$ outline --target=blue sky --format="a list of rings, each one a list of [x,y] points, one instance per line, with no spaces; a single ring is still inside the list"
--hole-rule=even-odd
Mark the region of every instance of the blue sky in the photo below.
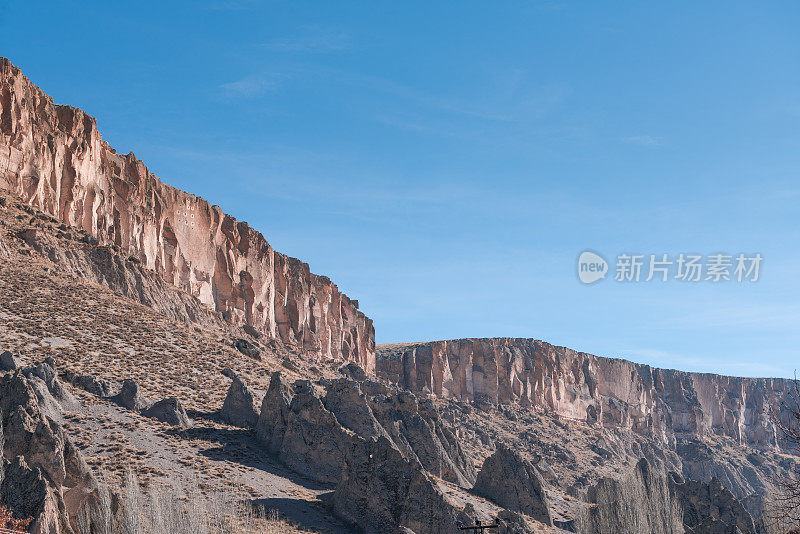
[[[58,102],[81,107],[98,118],[103,137],[121,152],[132,151],[166,182],[202,196],[262,231],[276,249],[309,262],[314,272],[328,275],[375,320],[378,342],[498,336],[534,337],[599,355],[623,357],[658,366],[743,375],[791,376],[800,365],[800,224],[800,38],[800,4],[793,2],[310,2],[202,1],[161,5],[143,2],[136,7],[94,2],[0,3],[0,50]],[[618,253],[761,253],[765,260],[757,283],[617,283],[609,279],[584,287],[576,277],[576,257],[585,249],[597,250],[613,263]]]

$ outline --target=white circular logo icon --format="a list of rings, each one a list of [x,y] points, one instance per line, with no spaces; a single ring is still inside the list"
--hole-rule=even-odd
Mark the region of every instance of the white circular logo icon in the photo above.
[[[588,250],[581,253],[578,259],[578,277],[581,282],[585,284],[592,284],[606,277],[608,270],[608,264],[604,258],[598,254]]]

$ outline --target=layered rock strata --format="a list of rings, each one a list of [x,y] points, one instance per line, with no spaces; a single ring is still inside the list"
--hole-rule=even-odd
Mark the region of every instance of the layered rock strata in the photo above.
[[[729,437],[742,444],[760,448],[777,448],[779,436],[770,414],[770,406],[777,406],[792,384],[787,379],[743,378],[660,369],[623,360],[599,357],[531,339],[493,338],[387,345],[378,347],[377,374],[411,391],[432,393],[441,397],[491,403],[517,403],[550,412],[567,419],[581,420],[593,425],[627,429],[652,438],[674,450],[677,438],[701,437],[713,434]]]
[[[131,153],[120,156],[99,135],[96,120],[77,108],[56,104],[6,59],[0,57],[0,187],[8,189],[26,203],[66,224],[83,230],[98,241],[112,246],[176,287],[181,288],[233,324],[248,325],[273,338],[324,358],[357,361],[369,372],[374,371],[374,329],[371,321],[358,308],[358,302],[345,296],[329,278],[312,274],[307,264],[273,250],[262,234],[198,197],[165,184]]]

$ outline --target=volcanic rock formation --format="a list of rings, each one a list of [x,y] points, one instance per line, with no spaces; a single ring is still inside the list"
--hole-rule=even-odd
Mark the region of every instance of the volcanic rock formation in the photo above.
[[[37,369],[32,367],[31,372],[17,371],[0,377],[0,412],[2,416],[2,453],[5,474],[1,489],[3,503],[10,508],[17,518],[33,518],[31,532],[52,534],[73,533],[78,515],[92,509],[98,499],[99,485],[83,458],[60,425],[41,408],[61,410],[51,397],[47,403],[33,382],[46,383],[36,375]],[[47,366],[41,363],[38,370],[53,371]],[[93,520],[91,511],[86,516],[90,524]],[[56,384],[58,379],[51,376],[50,385]]]
[[[785,395],[791,385],[787,379],[743,378],[660,369],[623,360],[599,357],[531,339],[496,338],[492,339],[469,339],[380,346],[376,373],[403,387],[418,392],[428,390],[437,396],[491,403],[516,403],[553,412],[566,419],[581,420],[591,424],[624,428],[652,437],[674,448],[676,436],[704,436],[710,434],[728,436],[741,443],[757,447],[774,448],[778,445],[778,435],[770,414],[770,408]]]
[[[319,384],[300,379],[290,386],[282,382],[280,373],[274,373],[264,399],[256,428],[258,436],[279,459],[296,471],[321,482],[335,483],[340,480],[347,453],[359,441],[384,438],[405,458],[418,464],[428,471],[449,481],[470,486],[475,480],[474,468],[462,450],[454,434],[440,420],[435,408],[428,400],[419,401],[413,394],[401,391],[393,391],[380,384],[368,381],[360,383],[348,379],[326,380]]]
[[[752,518],[741,503],[715,479],[708,484],[697,481],[686,481],[675,473],[664,473],[653,468],[645,459],[641,459],[630,473],[621,478],[604,478],[588,490],[587,499],[589,505],[579,519],[579,532],[587,534],[601,534],[611,532],[619,534],[637,534],[645,532],[655,534],[679,534],[722,533],[755,534],[756,529]]]
[[[357,361],[369,372],[374,371],[374,330],[371,320],[358,310],[358,303],[340,292],[330,279],[310,273],[308,264],[274,251],[261,234],[198,197],[162,183],[134,154],[119,155],[103,141],[97,129],[96,120],[77,108],[56,104],[5,58],[0,58],[0,186],[9,190],[29,204],[68,225],[82,229],[99,242],[111,245],[145,268],[156,272],[166,281],[188,292],[232,323],[249,325],[270,337],[325,358]],[[142,301],[158,302],[157,296],[143,295]],[[126,285],[133,293],[136,279],[130,279]]]
[[[523,513],[548,525],[552,524],[550,507],[544,487],[544,483],[541,476],[534,466],[517,452],[509,448],[504,443],[499,443],[494,454],[487,459],[478,475],[474,491],[488,498],[507,509]]]
[[[236,373],[229,369],[226,369],[221,372],[232,380],[220,412],[221,418],[232,425],[245,427],[248,426],[252,427],[257,423],[259,415],[254,402],[254,396],[252,392]]]

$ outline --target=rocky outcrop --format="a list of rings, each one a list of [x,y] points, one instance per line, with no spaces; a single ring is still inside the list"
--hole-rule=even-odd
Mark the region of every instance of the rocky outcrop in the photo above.
[[[3,351],[0,355],[0,371],[13,371],[21,368],[22,364],[19,358],[9,351]]]
[[[334,483],[340,479],[345,459],[345,453],[357,436],[340,425],[335,415],[325,408],[314,384],[306,380],[298,380],[290,387],[283,383],[279,373],[273,373],[269,388],[263,400],[261,413],[256,428],[257,435],[282,462],[295,471],[319,482]]]
[[[76,108],[56,104],[6,59],[0,59],[0,187],[6,188],[27,203],[66,224],[83,230],[100,243],[115,247],[123,256],[158,274],[163,280],[185,291],[233,324],[246,324],[272,338],[325,358],[358,362],[370,373],[374,368],[374,329],[371,322],[358,308],[357,301],[349,299],[326,277],[312,274],[305,263],[274,251],[261,234],[202,199],[164,184],[131,154],[119,155],[101,139],[95,119]],[[111,257],[106,268],[128,267]],[[123,274],[132,293],[137,278],[128,279],[128,270]],[[144,301],[158,302],[146,292],[138,297]]]
[[[77,515],[96,508],[99,486],[91,471],[60,425],[40,410],[37,395],[32,384],[32,380],[19,371],[0,377],[0,412],[2,416],[3,443],[2,450],[5,467],[5,476],[1,488],[3,500],[19,518],[34,517],[31,532],[57,534],[74,532]],[[97,519],[89,512],[86,519],[90,524]]]
[[[0,487],[0,493],[4,505],[10,510],[16,519],[32,519],[30,527],[32,532],[45,533],[71,532],[71,525],[63,507],[63,503],[52,486],[47,480],[39,468],[30,468],[22,456],[18,456],[5,465],[5,474]]]
[[[234,426],[250,427],[255,426],[258,421],[259,414],[255,407],[255,402],[253,394],[247,386],[236,373],[229,369],[224,369],[223,374],[232,380],[221,409],[220,416],[223,420]]]
[[[466,486],[471,485],[475,479],[474,468],[461,447],[452,431],[441,422],[435,408],[429,400],[418,401],[414,395],[407,392],[393,391],[380,384],[367,382],[362,384],[348,379],[324,380],[317,384],[301,379],[290,386],[283,383],[280,373],[274,373],[263,402],[256,430],[258,436],[279,459],[294,470],[321,482],[333,483],[339,481],[346,453],[358,441],[380,438],[387,439],[402,456],[418,463],[426,470],[449,481]]]
[[[347,378],[357,381],[362,381],[367,380],[368,376],[361,366],[353,362],[351,362],[343,366],[339,369],[340,373]]]
[[[77,373],[68,370],[63,373],[63,377],[71,384],[99,397],[111,397],[119,393],[121,385],[117,382],[113,382],[91,375]]]
[[[332,497],[333,509],[338,516],[353,524],[358,525],[365,534],[377,534],[402,532],[404,528],[417,534],[458,533],[457,525],[460,520],[466,523],[472,519],[460,514],[446,500],[436,484],[419,464],[405,458],[386,437],[375,440],[361,440],[354,442],[346,454],[346,467]]]
[[[475,492],[510,510],[520,512],[548,525],[552,525],[550,507],[541,476],[531,462],[525,459],[517,452],[500,442],[496,450],[490,457],[486,459],[478,475],[474,488]]]
[[[256,360],[261,360],[261,353],[258,347],[254,344],[245,339],[241,338],[236,340],[233,345],[239,352],[247,356]]]
[[[23,368],[21,372],[28,380],[36,393],[40,408],[46,416],[62,423],[61,411],[81,411],[81,405],[68,389],[64,387],[51,363],[45,361],[35,365]]]
[[[442,422],[435,406],[430,399],[419,399],[414,395],[404,391],[370,397],[370,407],[376,419],[400,451],[407,457],[415,457],[426,470],[444,479],[466,487],[474,483],[476,476],[474,467],[463,451],[459,442],[452,430]]]
[[[578,519],[579,527],[577,531],[583,534],[604,534],[612,532],[616,534],[682,534],[684,530],[682,515],[668,477],[652,468],[646,460],[642,459],[631,472],[621,478],[603,478],[596,485],[589,488],[586,498],[589,505]]]
[[[192,421],[188,416],[183,406],[177,398],[173,397],[169,397],[161,400],[155,403],[150,407],[141,412],[143,416],[155,419],[164,423],[182,428],[188,428],[192,425]]]
[[[745,534],[756,534],[756,528],[752,517],[741,502],[714,477],[709,483],[692,480],[685,480],[676,474],[671,473],[671,483],[683,513],[683,521],[687,534],[723,533],[734,532]]]
[[[769,411],[788,391],[791,382],[783,379],[742,378],[659,369],[623,360],[599,357],[531,339],[495,338],[491,339],[468,339],[382,346],[378,348],[377,374],[415,392],[429,391],[438,396],[490,403],[516,403],[554,413],[563,418],[586,421],[590,424],[628,429],[674,448],[677,438],[719,435],[730,437],[743,444],[761,448],[778,447],[778,436]]]
[[[621,478],[603,478],[594,486],[590,487],[586,497],[588,505],[578,519],[578,532],[589,534],[613,532],[620,534],[698,534],[719,533],[756,534],[754,521],[741,502],[737,499],[715,479],[708,483],[684,479],[676,473],[665,473],[653,468],[645,459],[641,459],[630,473]]]
[[[123,383],[120,392],[116,395],[112,397],[113,401],[126,408],[133,411],[141,411],[147,408],[150,404],[148,400],[142,396],[138,383],[129,379],[123,380]]]

